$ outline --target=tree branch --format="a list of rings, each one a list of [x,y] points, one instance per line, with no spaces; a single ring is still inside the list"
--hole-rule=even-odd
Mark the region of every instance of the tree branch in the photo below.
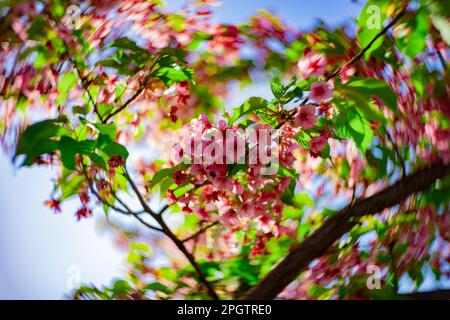
[[[356,218],[366,215],[374,214],[401,202],[409,196],[413,194],[427,190],[437,179],[446,177],[450,172],[450,164],[445,165],[441,162],[437,162],[427,168],[419,170],[415,173],[403,178],[391,186],[372,196],[356,202],[352,205],[348,206],[335,215],[330,218],[318,229],[300,244],[293,248],[291,252],[263,279],[254,287],[247,292],[244,297],[246,299],[270,299],[274,298],[291,282],[315,259],[319,257],[337,240],[352,228],[356,222]]]
[[[93,106],[93,108],[100,121],[103,122],[102,117],[97,107],[97,103],[94,100],[90,92],[88,87],[89,87],[86,82],[86,80],[82,75],[75,61],[72,61],[79,78],[86,93]]]
[[[140,95],[145,89],[148,83],[151,79],[154,73],[153,69],[156,64],[159,60],[159,57],[157,57],[148,70],[148,73],[140,83],[139,87],[135,93],[119,107],[113,112],[106,116],[106,118],[102,120],[102,123],[105,123],[111,118],[122,111],[123,110],[136,99],[140,96]]]
[[[220,222],[216,221],[214,222],[209,224],[201,228],[196,232],[190,236],[180,241],[184,242],[183,243],[194,239],[201,234],[210,228],[219,223]]]
[[[164,234],[172,240],[177,247],[184,255],[188,260],[195,270],[198,276],[200,281],[206,288],[209,295],[212,299],[218,300],[219,298],[217,294],[212,286],[207,279],[205,275],[201,269],[195,258],[187,249],[184,245],[182,241],[172,232],[163,219],[162,216],[152,211],[146,202],[144,198],[138,189],[136,185],[124,167],[124,175],[129,183],[141,204],[144,210],[150,214],[160,225]]]
[[[392,20],[389,24],[384,27],[358,54],[338,68],[332,73],[325,78],[325,82],[329,81],[340,74],[344,68],[350,66],[354,64],[363,57],[363,56],[378,39],[387,33],[387,31],[401,19],[406,13],[406,5]],[[293,119],[297,111],[296,107],[287,113],[287,117],[276,126],[277,129],[283,126],[287,122]],[[306,105],[309,101],[309,97],[306,97],[300,105],[302,106]]]
[[[125,210],[118,207],[112,204],[101,196],[93,186],[87,174],[86,168],[83,164],[83,174],[88,182],[88,186],[91,193],[95,195],[99,202],[107,206],[111,209],[119,213],[135,217],[140,223],[149,228],[155,231],[161,232],[163,230],[148,223],[140,217],[139,218],[139,213],[133,211],[117,196],[115,192],[110,192],[113,196],[125,209]]]

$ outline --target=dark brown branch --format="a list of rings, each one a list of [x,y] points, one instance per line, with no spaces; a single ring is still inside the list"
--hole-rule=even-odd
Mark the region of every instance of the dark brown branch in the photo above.
[[[214,222],[209,224],[199,229],[197,232],[190,236],[180,241],[185,242],[186,242],[194,239],[203,233],[210,228],[218,224],[220,222],[216,221]]]
[[[442,66],[444,71],[445,71],[446,67],[446,61],[439,48],[438,49],[436,45],[435,50],[437,55],[440,62]]]
[[[160,224],[163,233],[172,240],[177,247],[184,255],[188,260],[195,270],[198,276],[200,281],[206,288],[209,295],[212,299],[218,300],[219,298],[217,294],[212,286],[207,279],[205,275],[201,269],[195,258],[187,249],[184,245],[182,241],[172,232],[163,219],[162,216],[156,213],[149,207],[144,198],[138,189],[136,185],[128,173],[125,168],[124,175],[127,180],[132,188],[143,208],[147,212]]]
[[[88,186],[91,193],[95,195],[99,202],[105,205],[111,209],[119,213],[135,217],[140,223],[149,228],[155,231],[161,232],[163,230],[148,223],[139,216],[140,212],[133,212],[114,192],[111,193],[114,197],[125,209],[120,208],[112,204],[101,196],[94,187],[87,174],[86,168],[83,164],[83,174],[88,182]]]
[[[374,214],[397,204],[406,199],[410,195],[427,190],[437,179],[446,177],[450,172],[450,165],[444,165],[441,161],[427,168],[419,170],[415,173],[405,177],[386,189],[370,197],[360,200],[345,208],[335,215],[330,218],[318,229],[300,244],[293,248],[291,252],[262,280],[254,287],[245,294],[244,299],[273,299],[291,282],[315,259],[319,257],[337,240],[351,229],[355,225],[357,218],[366,215]]]
[[[393,139],[388,131],[386,129],[386,135],[393,148],[396,155],[401,166],[402,170],[402,175],[405,176],[407,172],[406,171],[405,160],[404,162],[403,158],[400,153],[399,149],[397,145]]]
[[[100,121],[104,121],[102,119],[102,117],[97,107],[97,103],[94,100],[89,90],[89,87],[87,83],[86,84],[86,80],[82,75],[75,61],[72,61],[82,84],[82,86],[84,89],[87,95],[93,106],[93,108]]]
[[[161,215],[169,208],[169,204],[168,206],[167,204],[163,206],[158,213],[158,215],[162,216]]]
[[[139,87],[133,95],[128,99],[119,107],[113,112],[106,116],[107,117],[101,121],[105,123],[114,116],[119,113],[140,96],[141,94],[145,89],[148,83],[151,79],[154,73],[153,69],[159,60],[159,57],[155,59],[155,60],[150,67],[147,74],[144,78],[140,83]]]
[[[391,22],[382,29],[364,48],[355,56],[342,66],[339,68],[333,73],[326,78],[326,82],[327,81],[331,79],[340,74],[341,71],[345,68],[354,64],[360,59],[363,57],[363,56],[371,47],[377,40],[386,34],[388,30],[398,22],[406,13],[406,5],[391,21]]]

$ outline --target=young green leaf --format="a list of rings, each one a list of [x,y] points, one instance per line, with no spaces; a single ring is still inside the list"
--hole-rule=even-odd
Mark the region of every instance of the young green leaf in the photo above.
[[[239,107],[233,109],[232,115],[229,121],[229,125],[233,125],[238,119],[255,111],[267,108],[268,104],[267,100],[257,97],[251,97],[246,101]]]

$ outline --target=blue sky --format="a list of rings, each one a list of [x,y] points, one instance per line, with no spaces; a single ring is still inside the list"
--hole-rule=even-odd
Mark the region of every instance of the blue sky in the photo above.
[[[111,279],[120,276],[124,266],[124,253],[114,248],[111,235],[99,232],[97,218],[90,218],[77,223],[73,215],[76,209],[76,204],[69,203],[63,207],[63,214],[55,215],[43,206],[43,202],[48,198],[52,188],[49,170],[44,168],[15,169],[9,159],[1,154],[0,162],[0,299],[61,299],[67,291],[67,281],[73,266],[79,267],[81,282],[98,284],[109,284]],[[218,21],[236,23],[242,23],[259,9],[269,9],[284,17],[293,26],[302,29],[306,29],[314,24],[316,18],[320,18],[332,24],[348,21],[348,17],[356,17],[361,7],[348,0],[309,1],[297,0],[280,1],[272,0],[224,0],[221,8],[216,9]],[[178,6],[182,1],[169,0],[169,6]],[[240,96],[249,94],[240,92]]]

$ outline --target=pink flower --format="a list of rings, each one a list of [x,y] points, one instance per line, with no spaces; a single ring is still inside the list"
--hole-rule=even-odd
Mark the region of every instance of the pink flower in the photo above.
[[[298,111],[294,119],[294,122],[296,126],[300,127],[305,130],[310,129],[315,126],[317,122],[317,118],[315,116],[315,107],[312,105],[305,105],[307,106],[302,106],[298,108]]]
[[[225,213],[221,214],[219,218],[220,220],[225,226],[230,227],[235,227],[239,224],[239,220],[236,214],[233,210],[229,209],[231,210],[227,210]]]
[[[114,170],[113,169],[123,165],[125,164],[124,158],[119,155],[112,155],[109,160],[108,163],[110,170]]]
[[[212,181],[216,180],[218,178],[226,178],[227,170],[227,166],[222,164],[212,164],[207,168],[206,173],[209,180]]]
[[[311,77],[319,77],[323,75],[325,71],[325,69],[327,62],[326,57],[321,54],[311,52],[306,55],[298,62],[298,66],[300,74],[303,78],[307,79]]]
[[[82,208],[78,209],[77,213],[76,211],[76,216],[78,221],[82,218],[86,218],[92,215],[92,214],[91,210],[86,207],[83,206]]]
[[[89,202],[90,199],[86,192],[82,192],[81,194],[80,192],[79,198],[80,196],[80,201],[83,206],[86,206]]]
[[[177,202],[178,200],[173,191],[174,190],[168,190],[167,201],[169,206],[170,205],[171,205]]]
[[[55,213],[61,213],[61,207],[60,205],[61,201],[57,199],[53,199],[52,197],[52,199],[45,201],[45,206],[54,210]]]
[[[283,177],[280,182],[280,183],[277,188],[280,193],[284,193],[289,186],[291,179],[288,177]]]
[[[235,180],[233,182],[233,187],[232,191],[233,193],[238,195],[242,195],[244,191],[244,188],[242,184]]]
[[[205,210],[206,209],[201,207],[197,207],[194,209],[200,219],[207,220],[211,218],[210,214]]]
[[[356,73],[356,69],[353,67],[349,66],[345,66],[341,69],[340,76],[343,84],[347,83],[350,79],[350,77],[354,75]]]
[[[323,132],[321,135],[313,137],[310,142],[310,154],[315,158],[319,157],[323,148],[326,145],[329,135],[327,132]]]
[[[244,202],[240,207],[238,212],[240,216],[249,217],[255,216],[254,215],[255,210],[254,208],[254,204],[250,201],[246,201],[248,202]]]
[[[364,166],[364,165],[363,161],[358,158],[355,159],[355,160],[350,163],[350,170],[348,183],[349,187],[353,187],[359,180],[361,171],[363,170]]]
[[[274,225],[275,227],[275,221],[273,216],[266,214],[262,214],[264,215],[261,215],[256,218],[258,231],[259,230],[265,233],[267,233],[271,230]]]
[[[182,209],[183,213],[188,214],[192,214],[193,212],[193,210],[187,206],[184,206]]]
[[[178,185],[184,184],[187,180],[188,176],[180,171],[176,171],[173,175],[173,181]]]
[[[321,103],[327,101],[331,98],[333,94],[333,90],[329,84],[322,82],[318,82],[311,85],[311,91],[310,96],[312,99],[318,103]]]

